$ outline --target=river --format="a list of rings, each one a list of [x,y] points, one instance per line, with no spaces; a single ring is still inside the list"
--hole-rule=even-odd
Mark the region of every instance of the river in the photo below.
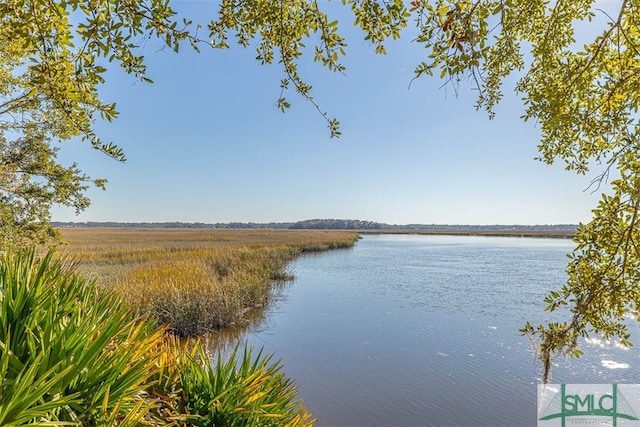
[[[528,319],[533,325],[551,320],[553,315],[543,311],[543,299],[549,290],[560,288],[565,281],[566,254],[572,250],[574,243],[567,239],[398,235],[364,236],[353,249],[333,251],[301,257],[289,266],[297,280],[281,289],[260,324],[244,335],[245,340],[283,359],[285,373],[295,380],[306,406],[318,420],[318,426],[442,426],[447,427],[508,426],[536,426],[536,387],[540,382],[541,369],[534,356],[529,341],[518,332]],[[583,344],[584,356],[578,359],[556,361],[551,380],[555,383],[640,383],[640,352],[594,338]],[[639,334],[634,323],[632,341]]]

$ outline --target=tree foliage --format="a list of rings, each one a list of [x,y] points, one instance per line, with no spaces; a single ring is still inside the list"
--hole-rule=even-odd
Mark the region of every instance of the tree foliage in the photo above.
[[[415,0],[412,4],[421,31],[417,41],[427,48],[427,60],[417,66],[416,75],[439,73],[454,84],[462,78],[470,78],[479,90],[478,107],[486,109],[490,115],[502,96],[502,84],[511,73],[517,72],[519,79],[515,89],[522,99],[526,108],[523,119],[535,121],[541,131],[540,160],[550,164],[558,160],[565,163],[567,169],[584,175],[593,167],[599,168],[599,174],[592,184],[598,188],[615,171],[609,195],[604,194],[590,223],[580,225],[575,238],[577,244],[567,269],[568,281],[561,290],[551,292],[546,299],[548,311],[567,305],[571,311],[571,320],[533,328],[528,322],[523,330],[537,341],[540,358],[545,366],[545,381],[549,378],[552,355],[560,353],[580,356],[579,338],[600,333],[605,339],[618,338],[623,345],[630,345],[625,317],[640,319],[640,226],[640,117],[637,112],[640,100],[640,1],[615,1],[615,10],[603,10],[599,1],[514,1],[427,1]],[[584,34],[576,34],[578,24],[588,21],[590,30],[594,30],[596,21],[604,23],[594,39],[576,41]]]
[[[610,191],[593,211],[593,221],[580,225],[575,239],[577,244],[568,267],[568,281],[561,290],[552,292],[546,300],[549,311],[569,305],[573,317],[566,323],[534,327],[527,324],[524,330],[539,342],[540,356],[548,373],[552,355],[559,353],[579,355],[578,340],[595,332],[630,345],[625,317],[640,318],[639,300],[640,258],[638,253],[640,194],[640,115],[640,1],[628,0],[607,4],[616,10],[601,10],[602,2],[583,0],[433,0],[413,0],[408,11],[401,0],[341,0],[354,13],[354,23],[379,53],[385,53],[385,40],[398,37],[412,15],[419,31],[415,41],[425,46],[425,59],[416,66],[416,77],[436,74],[454,86],[467,78],[479,89],[477,107],[486,110],[491,118],[503,95],[503,82],[515,73],[518,79],[515,89],[525,104],[524,121],[534,121],[541,130],[540,159],[547,163],[563,161],[567,169],[584,175],[595,166],[601,172],[592,184],[598,187],[615,171]],[[342,73],[341,57],[345,54],[346,41],[338,32],[338,22],[323,12],[316,0],[220,0],[216,16],[206,24],[206,36],[202,26],[178,20],[167,0],[8,0],[0,4],[0,195],[3,236],[41,237],[49,233],[48,212],[53,202],[84,209],[89,202],[83,194],[91,180],[74,165],[66,168],[56,162],[54,141],[80,137],[116,160],[124,160],[123,152],[114,144],[102,141],[93,129],[97,118],[111,121],[118,115],[114,104],[101,100],[98,93],[108,67],[115,64],[143,81],[148,81],[141,48],[149,37],[158,38],[175,51],[186,42],[197,50],[204,46],[227,48],[235,41],[245,47],[255,47],[257,60],[264,64],[278,63],[284,70],[278,106],[284,111],[290,104],[284,94],[290,88],[312,103],[326,119],[333,137],[340,134],[338,121],[328,116],[313,99],[310,85],[299,75],[297,65],[312,40],[314,60],[330,70]],[[602,24],[594,38],[580,41],[576,28],[584,23]]]
[[[42,240],[56,232],[49,224],[51,205],[58,204],[73,207],[79,212],[87,207],[89,202],[84,193],[91,183],[103,188],[104,180],[93,180],[80,171],[77,165],[63,166],[57,161],[55,142],[79,137],[109,156],[121,161],[126,160],[122,151],[112,143],[102,141],[93,129],[97,117],[111,122],[117,115],[115,104],[102,101],[98,94],[99,85],[104,83],[105,63],[117,63],[127,72],[144,79],[145,69],[142,56],[135,53],[142,36],[164,36],[167,44],[177,49],[178,44],[187,34],[176,29],[176,23],[169,21],[174,14],[163,1],[88,1],[8,0],[0,3],[0,156],[0,236],[3,245],[19,243],[25,240]]]
[[[334,72],[342,72],[346,69],[340,62],[340,58],[345,55],[346,40],[338,33],[338,20],[331,20],[327,13],[322,10],[316,0],[243,1],[231,0],[223,0],[219,2],[218,16],[208,24],[210,44],[215,47],[229,47],[229,37],[233,36],[239,45],[248,48],[254,42],[256,51],[256,59],[263,64],[272,64],[276,59],[282,67],[284,76],[281,82],[282,91],[276,105],[283,111],[291,106],[284,93],[291,87],[306,100],[312,103],[328,123],[331,137],[340,137],[339,121],[327,115],[314,100],[311,92],[312,86],[302,78],[298,72],[297,62],[305,52],[307,38],[311,40],[316,35],[313,60]],[[400,32],[407,24],[410,15],[402,0],[342,0],[342,4],[350,8],[354,16],[354,25],[359,27],[364,33],[364,39],[374,45],[376,53],[382,54],[386,53],[384,43],[388,38],[396,39],[400,37]]]
[[[311,95],[311,86],[300,77],[296,65],[305,48],[305,40],[315,37],[314,60],[333,71],[342,72],[344,68],[339,61],[344,52],[345,41],[337,32],[337,21],[329,19],[314,0],[249,1],[223,0],[211,9],[213,18],[207,25],[208,36],[201,36],[202,25],[179,19],[167,0],[8,0],[0,3],[0,146],[2,158],[0,162],[0,237],[3,245],[36,239],[42,240],[56,232],[49,224],[51,205],[58,204],[73,207],[79,212],[87,207],[89,202],[84,193],[92,183],[102,188],[105,180],[92,180],[75,165],[63,166],[57,160],[54,143],[75,138],[88,141],[92,147],[117,160],[125,161],[124,153],[117,145],[102,140],[93,130],[97,119],[112,121],[118,114],[115,103],[103,101],[98,94],[108,68],[115,66],[143,81],[149,82],[142,53],[148,39],[157,38],[176,52],[186,43],[197,50],[204,46],[223,49],[230,46],[229,38],[234,38],[243,47],[256,46],[257,59],[265,65],[277,61],[283,68],[283,77],[278,105],[283,111],[291,105],[283,93],[290,87],[313,104],[328,122],[332,136],[340,136],[339,123],[322,111]],[[398,38],[409,17],[401,0],[379,2],[375,0],[345,0],[344,4],[352,9],[356,22],[379,53],[384,53],[384,39]]]

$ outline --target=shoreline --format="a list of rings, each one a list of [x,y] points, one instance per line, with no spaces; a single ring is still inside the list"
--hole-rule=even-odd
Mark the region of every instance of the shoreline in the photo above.
[[[504,237],[523,237],[546,238],[562,238],[571,239],[575,236],[575,231],[557,230],[467,230],[461,229],[439,230],[411,229],[404,230],[388,229],[381,229],[377,230],[351,230],[363,235],[370,234],[382,234],[435,235],[464,236]]]

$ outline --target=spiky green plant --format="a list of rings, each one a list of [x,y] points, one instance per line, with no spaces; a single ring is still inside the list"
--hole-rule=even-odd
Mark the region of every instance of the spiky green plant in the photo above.
[[[0,425],[81,425],[86,426],[139,425],[157,403],[144,394],[149,380],[158,368],[153,362],[154,355],[163,339],[163,332],[150,322],[132,318],[128,308],[114,295],[98,291],[96,285],[77,275],[69,265],[60,260],[55,260],[51,251],[40,259],[35,249],[24,249],[4,254],[0,258]]]
[[[165,394],[173,396],[173,401],[179,403],[173,410],[183,415],[182,419],[189,426],[312,426],[315,421],[297,398],[297,390],[293,382],[284,375],[280,361],[272,361],[272,355],[264,355],[261,351],[254,355],[252,348],[247,346],[240,354],[238,343],[229,357],[224,359],[219,353],[216,362],[212,363],[211,358],[202,345],[197,342],[190,352],[177,352],[174,375],[165,375],[157,384],[159,388],[166,387]]]

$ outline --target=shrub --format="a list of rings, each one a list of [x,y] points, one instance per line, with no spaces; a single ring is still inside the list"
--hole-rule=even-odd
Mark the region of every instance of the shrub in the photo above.
[[[157,369],[152,356],[163,340],[163,330],[155,330],[153,323],[133,319],[128,310],[115,296],[99,292],[93,282],[88,282],[74,273],[72,268],[60,261],[53,260],[51,251],[39,260],[34,249],[6,253],[0,257],[0,425],[20,425],[28,423],[89,426],[138,425],[156,404],[141,391]]]
[[[170,372],[164,372],[157,385],[161,395],[171,396],[171,402],[177,402],[173,409],[175,419],[180,414],[184,414],[183,420],[190,426],[223,426],[227,427],[264,426],[312,426],[315,421],[297,398],[296,386],[281,371],[282,366],[280,361],[272,362],[272,355],[263,355],[261,351],[255,356],[251,347],[245,347],[240,355],[240,344],[236,345],[230,356],[225,359],[219,352],[215,363],[211,363],[211,358],[200,343],[195,343],[189,352],[181,350],[170,353],[169,359],[175,361]]]

